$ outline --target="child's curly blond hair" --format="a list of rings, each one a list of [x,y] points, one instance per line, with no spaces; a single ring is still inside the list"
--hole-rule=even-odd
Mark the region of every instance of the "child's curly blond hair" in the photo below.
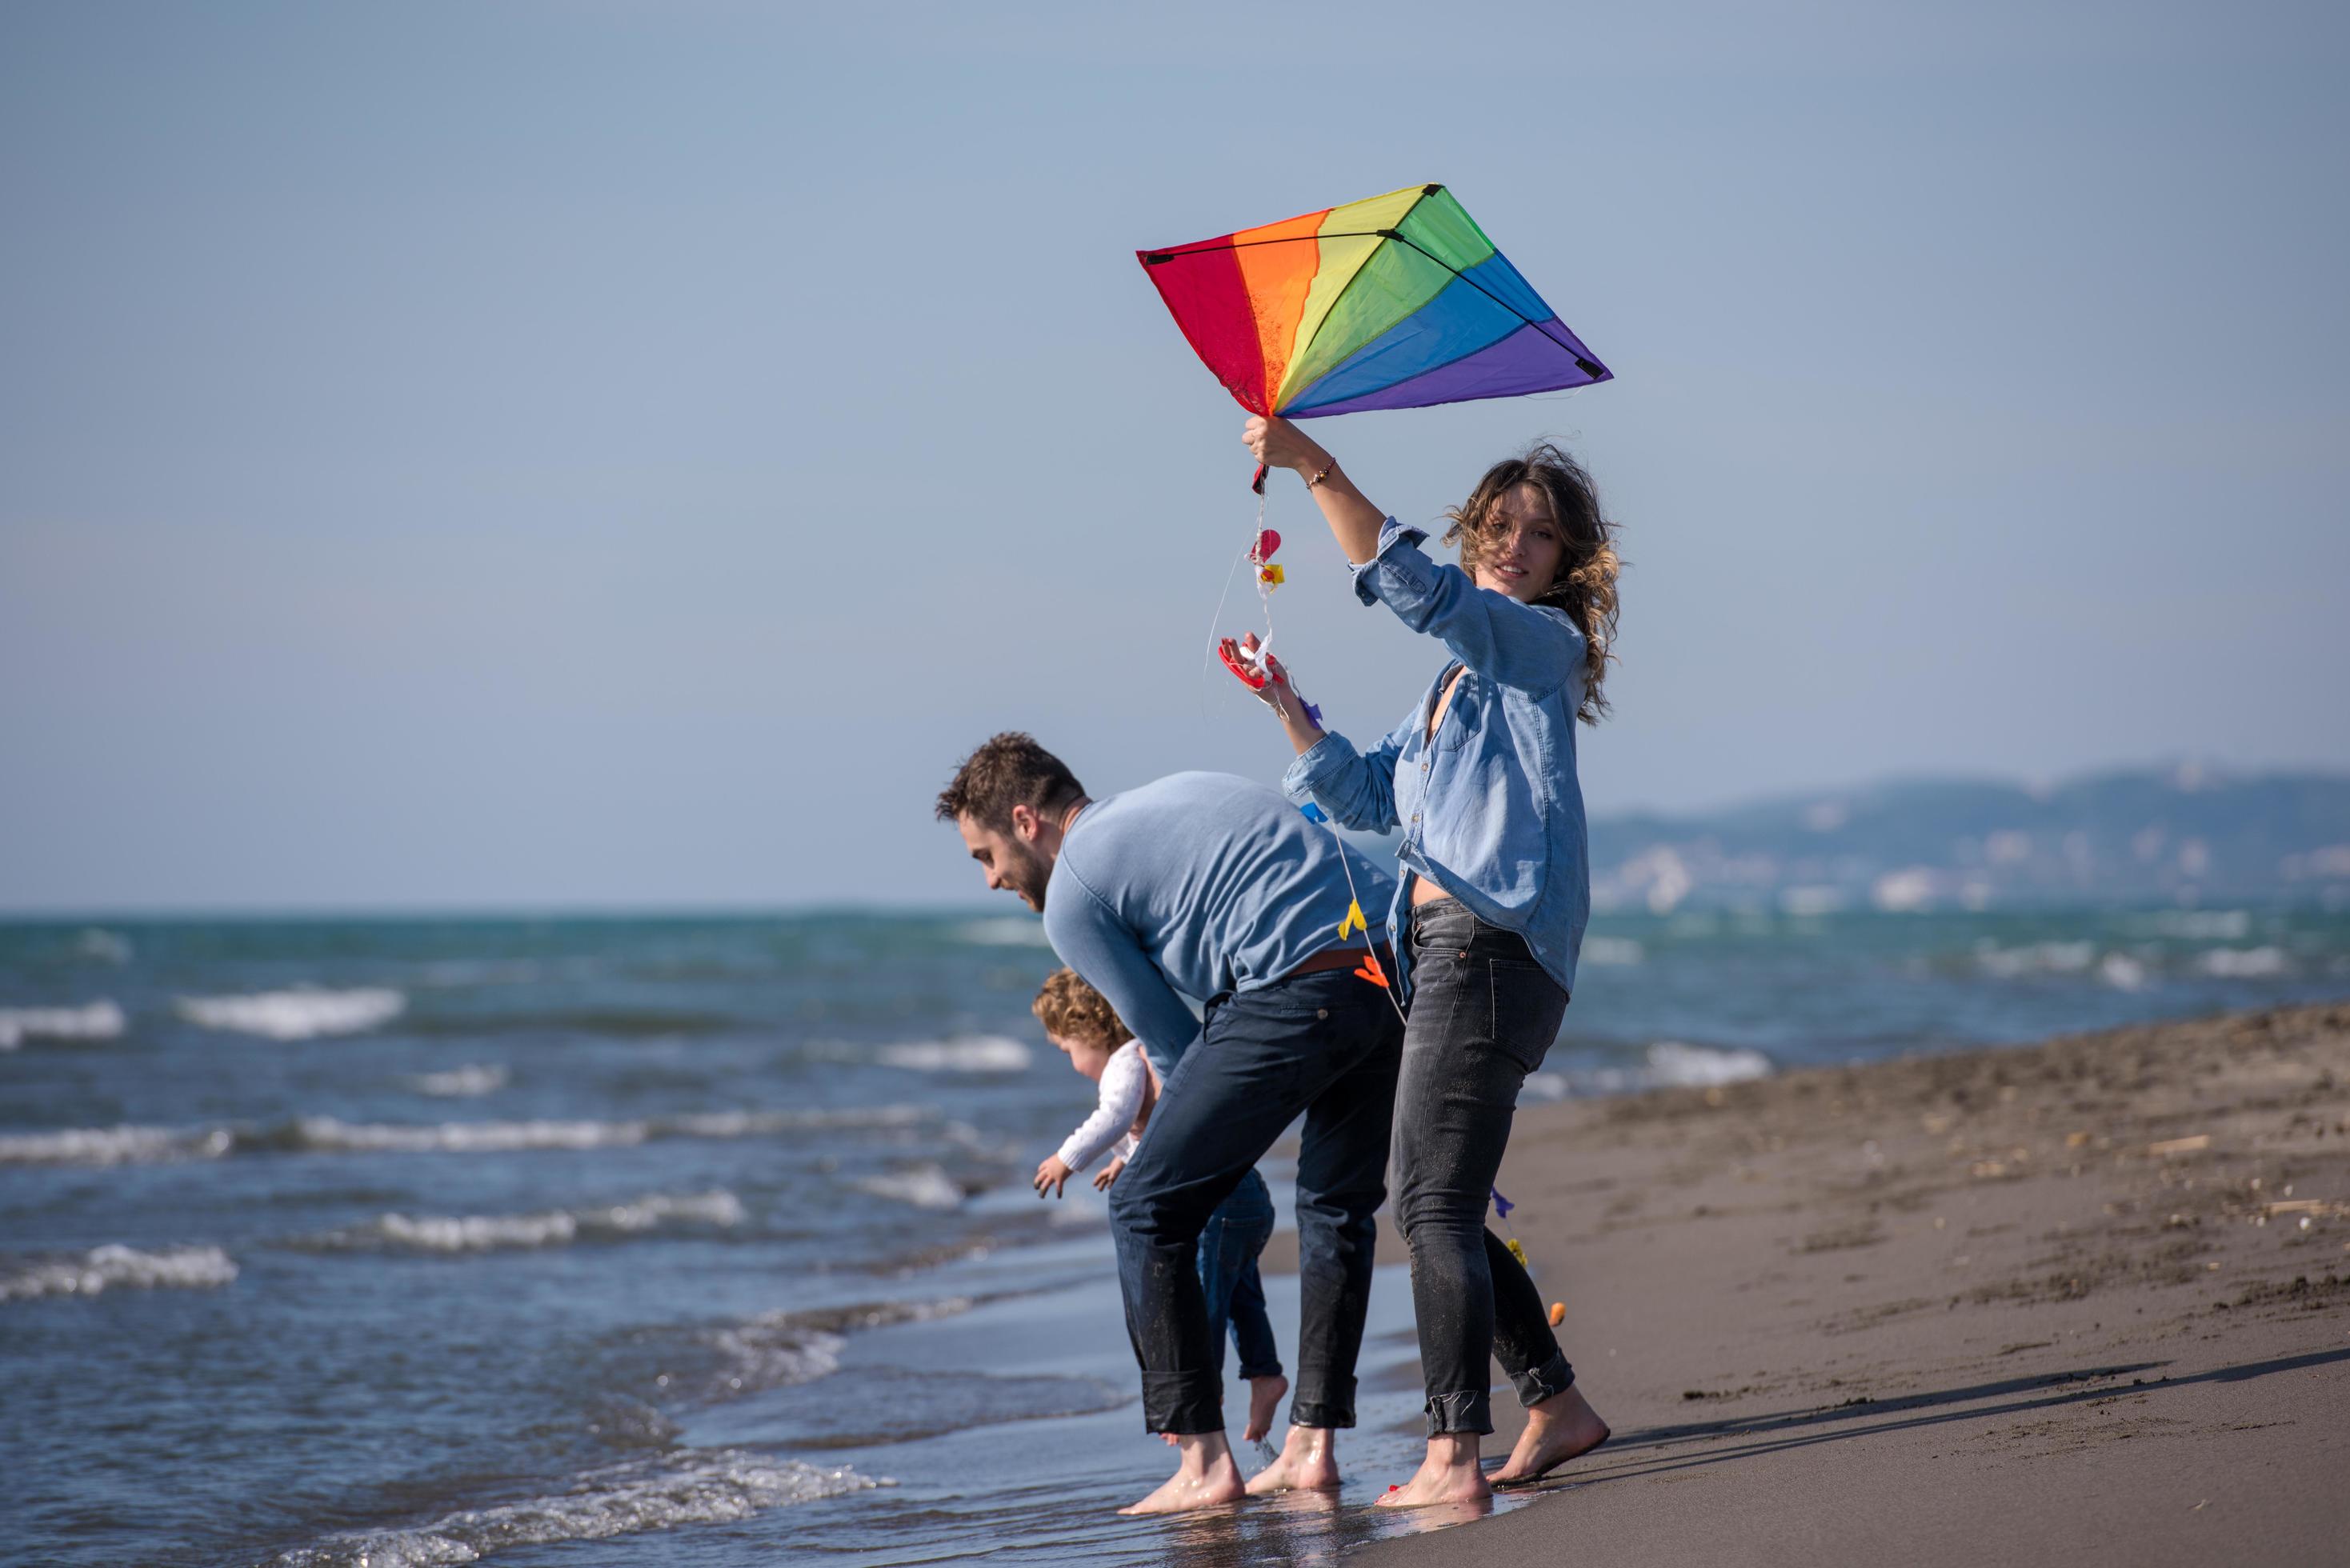
[[[1065,967],[1049,975],[1032,1004],[1032,1010],[1050,1035],[1115,1051],[1133,1037],[1105,997],[1072,970]]]

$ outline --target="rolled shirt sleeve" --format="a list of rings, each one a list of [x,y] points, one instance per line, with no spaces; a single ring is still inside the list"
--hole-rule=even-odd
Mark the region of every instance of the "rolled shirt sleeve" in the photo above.
[[[1398,825],[1394,784],[1396,760],[1400,748],[1399,734],[1386,737],[1367,753],[1360,753],[1344,735],[1332,731],[1293,761],[1282,778],[1285,796],[1300,806],[1312,800],[1337,825],[1357,831],[1387,832]]]
[[[1384,603],[1411,629],[1438,637],[1466,666],[1492,680],[1541,698],[1581,676],[1587,640],[1564,611],[1549,607],[1525,605],[1497,592],[1479,588],[1459,566],[1433,562],[1420,548],[1426,531],[1400,524],[1391,516],[1384,522],[1374,558],[1352,566],[1357,594],[1365,604]]]

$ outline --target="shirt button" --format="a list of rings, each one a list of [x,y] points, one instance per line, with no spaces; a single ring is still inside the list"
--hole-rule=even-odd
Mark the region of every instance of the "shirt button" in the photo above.
[[[1327,1009],[1318,1009],[1316,1013],[1317,1019],[1323,1020],[1326,1020],[1329,1015]]]

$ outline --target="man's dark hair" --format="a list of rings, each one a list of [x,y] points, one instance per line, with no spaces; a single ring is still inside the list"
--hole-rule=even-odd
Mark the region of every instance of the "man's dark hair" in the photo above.
[[[982,826],[1000,831],[1010,828],[1013,806],[1024,805],[1043,815],[1063,809],[1085,797],[1085,790],[1066,764],[1025,733],[1009,731],[990,738],[962,763],[951,781],[937,798],[936,816],[950,822],[967,815]]]

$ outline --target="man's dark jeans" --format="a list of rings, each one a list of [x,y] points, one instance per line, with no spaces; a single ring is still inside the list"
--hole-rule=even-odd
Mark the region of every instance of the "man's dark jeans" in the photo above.
[[[1170,1076],[1139,1147],[1111,1190],[1110,1205],[1128,1329],[1142,1375],[1145,1421],[1149,1431],[1188,1434],[1223,1430],[1221,1377],[1196,1265],[1197,1241],[1208,1218],[1299,1114],[1305,1114],[1295,1191],[1302,1310],[1293,1424],[1343,1428],[1355,1424],[1355,1374],[1372,1277],[1376,1211],[1382,1199],[1402,1029],[1385,992],[1342,968],[1291,978],[1210,1004],[1202,1035]]]
[[[1412,994],[1393,1126],[1397,1223],[1410,1249],[1412,1282],[1430,1434],[1491,1432],[1488,1356],[1499,1360],[1526,1406],[1570,1386],[1574,1376],[1558,1345],[1538,1292],[1522,1264],[1483,1224],[1487,1202],[1503,1158],[1523,1078],[1538,1066],[1557,1035],[1569,996],[1534,959],[1522,937],[1478,919],[1455,899],[1445,898],[1417,906],[1412,919]]]

